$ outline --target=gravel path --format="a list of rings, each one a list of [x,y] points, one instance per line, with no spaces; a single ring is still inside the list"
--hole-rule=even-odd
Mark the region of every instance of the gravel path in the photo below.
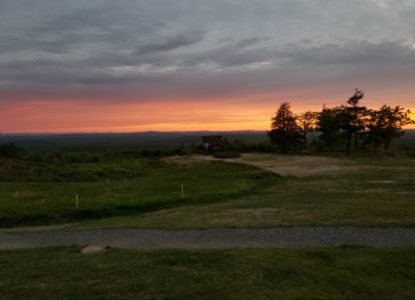
[[[198,230],[182,230],[178,231],[170,230],[123,229],[105,230],[68,231],[10,233],[0,232],[0,249],[11,249],[67,245],[76,245],[83,246],[87,245],[108,246],[117,248],[144,249],[179,248],[185,249],[198,248],[212,249],[219,248],[246,248],[269,247],[312,247],[350,245],[385,246],[415,246],[415,228],[364,228],[342,227],[293,227],[291,228],[259,229],[220,229]]]

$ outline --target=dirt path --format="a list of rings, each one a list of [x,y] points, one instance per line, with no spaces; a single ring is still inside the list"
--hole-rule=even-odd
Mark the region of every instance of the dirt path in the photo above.
[[[415,228],[364,228],[342,227],[292,227],[290,228],[258,229],[220,229],[175,231],[171,230],[139,230],[131,229],[109,230],[67,231],[11,233],[0,233],[0,249],[11,249],[69,245],[76,245],[83,246],[87,245],[108,246],[117,248],[140,249],[152,249],[175,248],[185,249],[200,248],[206,249],[239,248],[284,247],[319,247],[349,245],[360,245],[380,247],[389,246],[400,246],[415,247]]]

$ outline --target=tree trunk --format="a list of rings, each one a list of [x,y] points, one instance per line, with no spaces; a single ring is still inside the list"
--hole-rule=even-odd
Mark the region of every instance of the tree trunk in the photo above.
[[[286,154],[287,150],[287,146],[285,140],[282,144],[282,153],[285,154]]]
[[[358,136],[356,130],[354,133],[354,152],[357,153],[358,151]]]
[[[307,134],[308,133],[304,132],[303,137],[303,149],[306,150],[307,148]]]
[[[390,143],[389,142],[385,142],[384,144],[384,148],[385,154],[388,153],[389,147],[390,147]]]
[[[351,153],[351,143],[352,137],[350,132],[348,132],[347,135],[347,147],[346,151],[347,155],[350,155]]]

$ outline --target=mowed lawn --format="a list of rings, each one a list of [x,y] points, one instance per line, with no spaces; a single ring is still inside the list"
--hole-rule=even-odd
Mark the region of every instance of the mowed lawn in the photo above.
[[[9,174],[3,170],[3,176],[0,182],[0,226],[47,224],[67,222],[121,215],[138,215],[145,212],[183,205],[189,205],[218,202],[248,194],[262,187],[280,181],[281,177],[271,176],[269,172],[252,167],[241,165],[216,162],[205,162],[189,165],[168,164],[156,159],[131,159],[127,160],[113,160],[96,163],[68,164],[61,166],[50,165],[40,166],[24,165],[16,170],[10,168]],[[76,194],[78,198],[78,207],[77,209]]]
[[[264,227],[287,226],[379,226],[383,227],[404,226],[415,226],[415,160],[410,158],[367,157],[363,158],[304,156],[290,156],[263,154],[248,154],[236,161],[261,167],[284,175],[284,180],[279,180],[251,194],[233,198],[230,200],[198,206],[184,206],[152,212],[144,215],[110,218],[85,224],[80,227],[132,227],[155,228],[201,228],[224,227]]]
[[[234,250],[181,250],[138,251],[110,249],[94,254],[81,254],[78,247],[51,248],[11,251],[0,251],[0,299],[5,300],[30,299],[34,300],[63,299],[223,299],[415,299],[415,248],[400,248],[381,249],[354,247],[347,247],[316,249],[256,249]]]

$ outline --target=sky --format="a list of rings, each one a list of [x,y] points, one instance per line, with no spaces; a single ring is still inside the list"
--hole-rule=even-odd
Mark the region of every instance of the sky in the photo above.
[[[84,132],[179,131],[206,130],[268,130],[271,118],[281,102],[290,102],[294,111],[320,110],[323,104],[329,106],[341,104],[353,94],[355,87],[364,90],[366,94],[363,104],[373,109],[384,104],[399,105],[415,110],[415,0],[150,0],[0,0],[0,130],[7,133]]]

